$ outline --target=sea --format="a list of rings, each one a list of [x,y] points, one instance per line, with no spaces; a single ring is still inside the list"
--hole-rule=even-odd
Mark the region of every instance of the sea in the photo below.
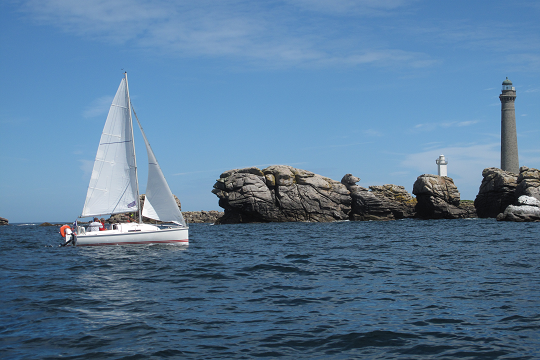
[[[498,222],[492,219],[436,220],[407,220],[383,222],[283,223],[221,225],[191,224],[189,245],[138,245],[91,247],[62,247],[58,227],[42,227],[37,224],[14,224],[0,227],[0,359],[540,359],[540,223]]]

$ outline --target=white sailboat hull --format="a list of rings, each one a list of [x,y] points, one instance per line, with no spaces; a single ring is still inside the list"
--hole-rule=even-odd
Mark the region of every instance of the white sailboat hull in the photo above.
[[[188,245],[188,227],[177,227],[175,226],[162,228],[153,225],[145,224],[127,223],[129,224],[115,224],[115,229],[102,231],[88,232],[80,231],[76,238],[76,246],[91,246],[114,245],[155,244],[171,244]]]

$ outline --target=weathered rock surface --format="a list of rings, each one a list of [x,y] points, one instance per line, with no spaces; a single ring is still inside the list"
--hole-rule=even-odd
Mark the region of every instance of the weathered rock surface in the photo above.
[[[540,200],[540,172],[538,169],[530,168],[524,166],[520,168],[520,173],[517,180],[518,185],[515,190],[514,197],[515,199],[519,199],[523,195],[535,198],[535,199]]]
[[[517,199],[517,205],[510,205],[503,211],[505,212],[500,214],[496,217],[498,221],[508,221],[523,222],[540,221],[540,201],[535,198],[530,196],[522,195]]]
[[[442,176],[425,174],[418,177],[413,186],[413,194],[417,196],[416,217],[423,219],[451,219],[464,218],[468,217],[468,212],[460,207],[460,194],[452,179],[446,176]]]
[[[217,223],[275,222],[304,221],[326,222],[347,219],[351,208],[351,198],[348,190],[342,183],[307,171],[283,165],[274,165],[261,170],[255,167],[225,171],[216,182],[212,192],[219,197],[219,206],[225,210],[224,215]]]
[[[474,201],[468,200],[461,200],[460,203],[459,207],[465,211],[467,215],[466,214],[466,218],[477,218],[476,208],[474,206]]]
[[[392,220],[405,218],[414,216],[414,208],[416,201],[405,189],[403,186],[398,186],[389,184],[380,186],[370,186],[369,190],[356,184],[360,179],[351,174],[347,174],[342,178],[341,183],[345,185],[349,191],[352,199],[350,218],[352,220]]]
[[[8,225],[9,223],[8,219],[1,217],[0,218],[0,226],[4,225]]]
[[[510,172],[504,171],[494,167],[484,169],[482,173],[483,179],[477,196],[474,202],[478,217],[483,218],[496,218],[499,213],[503,213],[505,209],[515,201],[515,192],[518,185],[518,175]]]
[[[224,212],[215,211],[214,209],[210,211],[202,211],[186,212],[182,212],[182,214],[187,223],[215,223],[218,219],[224,215]]]

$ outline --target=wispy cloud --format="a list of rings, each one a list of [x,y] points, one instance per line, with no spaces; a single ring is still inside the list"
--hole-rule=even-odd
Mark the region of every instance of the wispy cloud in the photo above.
[[[418,2],[418,0],[334,0],[287,0],[288,3],[313,11],[318,11],[327,13],[352,14],[356,15],[360,14],[381,16],[386,15],[393,10],[405,7],[413,3]]]
[[[323,149],[334,148],[351,147],[361,145],[370,144],[374,142],[354,142],[356,143],[338,144],[333,144],[325,145],[310,147],[302,148],[302,150],[308,150]]]
[[[211,173],[215,174],[225,172],[223,171],[233,170],[231,169],[225,169],[220,169],[203,170],[195,171],[191,171],[179,173],[172,174],[172,176],[190,175],[193,174]],[[252,165],[238,166],[237,169],[240,169],[252,167],[256,167],[262,170],[263,169],[269,166],[276,165],[278,165],[277,163],[269,163],[265,164],[258,164]],[[307,162],[298,162],[292,163],[282,162],[284,163],[279,163],[279,165],[287,165],[291,166],[295,166],[307,164]]]
[[[380,137],[384,135],[380,132],[380,131],[372,129],[367,129],[362,131],[364,135],[365,135],[369,137]]]
[[[79,167],[83,172],[83,178],[89,178],[90,174],[92,173],[94,162],[93,160],[87,160],[81,159],[77,161],[81,162]]]
[[[500,143],[493,143],[481,145],[454,146],[439,148],[417,153],[407,155],[400,165],[414,173],[420,173],[437,174],[437,166],[434,161],[443,153],[448,161],[448,176],[453,178],[459,190],[469,198],[475,197],[482,180],[482,170],[488,167],[500,167]]]
[[[459,121],[443,122],[439,123],[433,122],[416,124],[411,131],[415,132],[419,131],[423,131],[427,132],[429,131],[433,131],[439,128],[462,127],[470,126],[476,124],[480,122],[479,120],[469,120],[467,121]]]
[[[232,57],[269,66],[309,65],[314,66],[342,66],[373,65],[394,68],[412,67],[421,68],[435,65],[438,61],[425,53],[408,49],[385,46],[378,41],[371,27],[358,21],[350,21],[347,26],[328,13],[338,13],[344,16],[378,16],[402,10],[417,0],[291,0],[270,4],[237,0],[182,2],[174,2],[163,0],[87,0],[83,2],[74,2],[66,0],[26,0],[24,10],[39,23],[56,26],[70,33],[102,41],[152,49],[185,57]],[[313,12],[312,16],[302,16],[303,21],[298,21],[300,10]]]
[[[113,100],[113,96],[104,96],[99,98],[92,101],[92,103],[87,106],[83,112],[83,118],[91,118],[102,115],[106,115],[110,107]]]

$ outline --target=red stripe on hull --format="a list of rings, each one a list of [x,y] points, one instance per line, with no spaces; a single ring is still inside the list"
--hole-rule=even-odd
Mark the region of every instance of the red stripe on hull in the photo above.
[[[189,243],[189,240],[185,239],[187,240],[174,240],[152,241],[147,241],[125,242],[116,242],[104,243],[82,244],[76,244],[76,246],[96,246],[117,245],[129,245],[146,244],[167,243]]]

